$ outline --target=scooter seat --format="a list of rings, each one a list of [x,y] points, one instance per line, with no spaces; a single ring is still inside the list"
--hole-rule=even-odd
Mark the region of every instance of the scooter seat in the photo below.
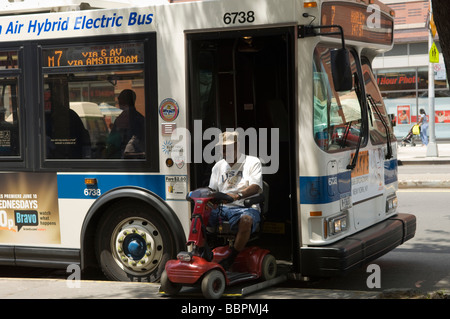
[[[245,207],[250,207],[256,204],[259,204],[261,213],[261,222],[257,225],[255,230],[250,237],[250,241],[256,239],[261,228],[261,223],[265,220],[265,215],[268,210],[269,186],[266,182],[263,182],[263,192],[259,194],[254,195],[245,199],[244,204]],[[238,230],[232,230],[228,221],[222,221],[222,223],[218,225],[214,226],[207,226],[207,232],[223,238],[232,239],[236,236]]]

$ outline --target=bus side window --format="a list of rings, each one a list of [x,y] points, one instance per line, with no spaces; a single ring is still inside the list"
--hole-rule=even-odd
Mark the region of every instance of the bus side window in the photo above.
[[[42,51],[44,88],[45,140],[46,159],[69,159],[76,160],[93,159],[114,160],[145,159],[139,163],[149,163],[146,152],[147,127],[149,123],[147,113],[150,106],[146,97],[146,81],[145,73],[146,45],[143,41],[132,42],[94,43],[87,46],[67,44],[57,48],[43,46]],[[130,160],[129,167],[133,167]],[[58,58],[58,63],[53,62]]]
[[[17,83],[12,84],[14,85],[8,85],[6,84],[1,87],[0,116],[0,156],[19,156],[20,154],[19,122],[18,117]],[[16,82],[17,79],[4,78],[3,80],[7,83]]]
[[[101,72],[88,74],[74,72],[70,74],[47,75],[45,83],[46,87],[45,96],[46,159],[145,159],[145,102],[143,86],[136,86],[133,90],[127,87],[133,87],[133,81],[138,82],[143,76],[143,72],[127,74],[121,71],[120,76],[124,77],[116,87],[105,81],[106,76]]]
[[[389,123],[391,122],[387,114],[383,99],[380,92],[370,66],[368,63],[362,63],[362,70],[365,84],[366,94],[371,97],[376,105],[371,104],[373,103],[368,103],[369,107],[369,127],[370,137],[372,144],[383,144],[387,142],[387,135],[386,130],[383,124],[384,119],[384,123]],[[392,131],[391,125],[388,125],[389,129],[389,135],[393,136]],[[378,110],[373,109],[377,107]],[[380,116],[384,118],[382,119],[380,117]]]

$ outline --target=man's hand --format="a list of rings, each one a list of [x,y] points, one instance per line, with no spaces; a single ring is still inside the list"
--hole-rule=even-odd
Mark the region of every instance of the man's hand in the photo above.
[[[240,198],[240,196],[238,194],[234,193],[227,193],[228,196],[232,197],[234,201],[239,200]]]

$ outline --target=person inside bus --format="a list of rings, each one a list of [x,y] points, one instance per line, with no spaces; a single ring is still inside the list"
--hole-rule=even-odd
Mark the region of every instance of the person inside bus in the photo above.
[[[122,112],[115,120],[107,141],[106,152],[106,156],[109,158],[144,158],[145,124],[145,117],[137,111],[135,107],[136,95],[134,91],[129,89],[125,89],[118,95],[118,103]]]
[[[226,270],[230,267],[238,253],[244,249],[250,237],[251,233],[255,231],[260,221],[260,213],[259,206],[255,205],[249,208],[245,207],[243,203],[244,198],[257,194],[262,192],[262,166],[260,160],[256,157],[242,154],[239,150],[238,132],[225,132],[221,134],[219,143],[216,145],[222,147],[223,155],[222,159],[215,164],[212,169],[209,186],[213,190],[225,193],[235,200],[229,204],[224,204],[221,210],[217,208],[212,211],[209,222],[209,226],[216,226],[221,218],[221,220],[229,221],[231,230],[237,231],[234,246],[229,249],[228,254],[220,263]]]
[[[47,158],[62,159],[70,159],[91,158],[91,150],[90,135],[79,116],[75,111],[61,104],[54,104],[59,106],[55,107],[50,111],[45,111],[46,132],[47,154]]]
[[[6,119],[6,109],[0,105],[0,156],[19,156],[19,135],[17,121],[11,122]]]

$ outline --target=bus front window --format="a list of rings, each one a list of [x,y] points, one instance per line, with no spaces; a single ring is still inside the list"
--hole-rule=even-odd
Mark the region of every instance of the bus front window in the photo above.
[[[361,128],[362,119],[361,108],[356,90],[354,84],[352,90],[344,92],[336,92],[334,88],[331,73],[330,53],[333,48],[325,45],[318,45],[315,50],[314,55],[314,137],[317,144],[323,150],[328,152],[337,151],[342,149],[355,148],[362,133]],[[350,59],[354,82],[358,80],[355,58],[350,53]]]

